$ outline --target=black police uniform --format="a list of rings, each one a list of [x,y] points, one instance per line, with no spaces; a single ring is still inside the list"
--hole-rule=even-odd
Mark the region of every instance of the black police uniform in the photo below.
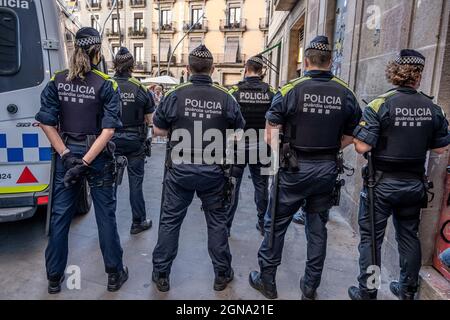
[[[223,193],[225,182],[224,172],[220,165],[182,164],[173,163],[168,169],[164,183],[164,198],[160,220],[158,241],[153,253],[154,280],[159,279],[168,279],[172,264],[177,254],[180,227],[195,193],[201,200],[206,219],[208,231],[208,249],[213,265],[216,277],[228,277],[232,274],[230,249],[228,244],[227,227],[228,209],[223,203],[224,198]],[[200,139],[194,135],[194,123],[202,123],[202,135],[209,129],[218,129],[224,133],[226,129],[243,129],[245,124],[236,101],[224,88],[214,84],[209,76],[203,75],[192,75],[189,82],[183,84],[168,92],[156,111],[153,119],[155,127],[167,130],[172,133],[172,137],[177,133],[177,129],[186,129],[193,138]],[[208,143],[203,143],[199,149],[192,147],[191,154],[182,154],[190,159],[194,156],[202,153]],[[171,140],[171,146],[177,145],[175,141]]]
[[[232,87],[230,93],[235,97],[241,108],[241,112],[246,122],[245,130],[254,130],[258,135],[260,130],[265,130],[265,115],[271,104],[276,91],[269,85],[263,82],[260,77],[255,76],[251,77],[246,77],[245,80]],[[257,209],[258,227],[263,234],[264,216],[267,210],[268,192],[268,175],[261,175],[261,169],[267,165],[261,163],[259,156],[259,142],[245,142],[245,150],[237,150],[237,152],[245,152],[245,164],[238,163],[242,170],[242,174],[238,177],[235,200],[231,208],[228,225],[228,229],[231,230],[233,220],[238,206],[239,196],[239,192],[245,167],[248,165],[255,190],[254,199]],[[251,164],[249,160],[255,157],[250,157],[249,152],[257,154],[257,162]]]
[[[261,273],[251,272],[250,283],[269,298],[277,297],[275,278],[277,268],[281,262],[285,235],[295,213],[303,206],[306,216],[307,258],[305,274],[301,282],[302,292],[310,298],[315,294],[315,290],[319,287],[326,253],[327,239],[326,225],[329,217],[329,211],[334,204],[333,193],[338,175],[337,155],[341,148],[341,140],[344,135],[351,136],[361,117],[361,110],[355,96],[345,83],[330,72],[322,71],[308,71],[303,77],[286,84],[276,96],[265,118],[272,124],[283,125],[284,134],[283,143],[288,144],[291,150],[297,157],[290,160],[297,163],[289,168],[281,168],[279,174],[278,198],[269,197],[268,207],[271,208],[273,200],[278,202],[275,218],[271,219],[270,209],[266,216],[265,237],[258,254]],[[274,223],[274,235],[272,249],[270,246],[270,223]],[[325,38],[326,45],[319,44],[319,50],[329,50],[328,42]]]
[[[58,126],[61,135],[67,146],[75,156],[81,159],[88,150],[88,136],[93,137],[99,136],[103,128],[121,128],[120,113],[120,98],[117,84],[113,79],[94,68],[91,72],[87,73],[84,80],[76,79],[70,82],[66,80],[69,71],[58,72],[50,81],[42,93],[41,98],[41,108],[36,116],[36,120],[45,125]],[[114,168],[112,155],[105,151],[96,158],[91,165],[87,178],[92,195],[99,232],[100,245],[102,252],[107,273],[114,274],[123,271],[122,256],[122,250],[117,229],[115,213],[116,209],[116,200],[114,192]],[[68,255],[68,236],[71,220],[76,211],[81,181],[66,188],[63,181],[67,170],[59,156],[57,156],[55,174],[52,191],[53,195],[49,242],[46,252],[46,261],[48,280],[53,281],[59,281],[64,274]]]
[[[441,108],[434,104],[430,98],[410,87],[398,87],[381,96],[372,102],[365,110],[362,121],[355,131],[355,138],[373,147],[372,154],[375,169],[377,173],[377,182],[374,193],[377,265],[381,267],[381,249],[388,220],[392,215],[397,237],[401,271],[400,280],[400,289],[403,297],[408,296],[412,298],[418,289],[418,280],[421,263],[421,249],[418,237],[421,208],[426,207],[427,199],[426,187],[424,181],[426,159],[428,150],[445,147],[449,144],[448,123]],[[360,257],[359,298],[366,299],[375,299],[377,295],[377,290],[368,286],[368,269],[372,264],[371,247],[371,231],[368,204],[367,187],[361,193],[359,217],[359,221],[361,240],[359,247]],[[354,293],[358,293],[354,287]]]
[[[114,78],[119,85],[122,103],[122,118],[123,128],[116,130],[113,140],[116,146],[116,154],[127,157],[128,164],[127,169],[128,173],[131,209],[133,225],[138,226],[146,221],[146,210],[142,187],[144,177],[145,155],[145,142],[147,138],[148,129],[145,122],[145,115],[152,114],[156,108],[153,99],[146,88],[136,79],[132,77],[130,73],[120,74],[117,73]]]

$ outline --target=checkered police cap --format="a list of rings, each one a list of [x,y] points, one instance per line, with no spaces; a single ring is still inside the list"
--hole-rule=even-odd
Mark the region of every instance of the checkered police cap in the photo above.
[[[417,51],[408,49],[405,49],[400,52],[397,57],[396,56],[395,62],[400,65],[418,65],[424,67],[426,59],[422,54]]]
[[[264,63],[262,55],[257,55],[255,56],[254,56],[250,58],[249,58],[247,62],[252,62],[258,64],[262,66],[264,65]]]
[[[189,55],[189,56],[194,57],[196,57],[202,59],[213,60],[213,56],[211,52],[209,51],[205,45],[201,45],[191,51]]]
[[[313,50],[325,51],[329,52],[332,51],[329,42],[328,37],[324,36],[318,36],[312,40],[308,46],[306,50],[315,49]]]
[[[115,60],[118,62],[122,63],[127,61],[129,60],[133,60],[133,56],[132,55],[126,47],[121,47],[115,56]]]
[[[87,48],[93,45],[101,44],[102,42],[101,37],[99,33],[96,29],[89,27],[84,27],[79,30],[76,34],[75,39],[75,45],[78,47],[83,48]]]

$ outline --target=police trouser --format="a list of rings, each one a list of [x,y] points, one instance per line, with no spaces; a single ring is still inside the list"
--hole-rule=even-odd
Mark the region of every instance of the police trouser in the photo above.
[[[127,167],[129,187],[129,197],[132,213],[132,220],[134,224],[139,224],[146,220],[146,209],[144,197],[143,192],[143,186],[145,162],[145,154],[142,147],[138,152],[121,152],[121,148],[117,150],[116,155],[126,156],[128,164]]]
[[[169,274],[173,262],[177,254],[180,228],[195,193],[200,198],[205,216],[208,230],[208,249],[213,265],[216,276],[221,275],[228,275],[231,267],[231,255],[228,240],[227,229],[228,209],[223,205],[225,177],[221,168],[217,166],[181,165],[168,169],[165,181],[165,189],[163,206],[160,218],[158,241],[153,253],[153,272]]]
[[[272,248],[269,247],[270,231],[272,222],[270,209],[274,200],[271,189],[267,213],[265,217],[265,237],[258,254],[259,264],[263,275],[275,279],[276,269],[281,264],[282,254],[286,232],[296,212],[303,206],[306,216],[307,259],[304,279],[307,286],[314,290],[320,285],[321,277],[326,254],[327,240],[327,230],[326,226],[333,201],[332,195],[338,173],[336,163],[332,161],[301,161],[299,164],[300,172],[280,171],[278,193],[278,209],[275,214],[274,224],[274,239]]]
[[[420,221],[420,213],[426,193],[423,181],[416,179],[408,179],[382,178],[377,184],[374,191],[374,207],[376,242],[377,264],[381,268],[381,249],[388,220],[392,214],[400,258],[400,281],[401,289],[408,293],[413,293],[417,292],[419,272],[421,265],[421,248],[418,236]],[[371,227],[368,206],[367,189],[364,189],[361,193],[359,216],[359,223],[361,239],[359,247],[360,257],[359,261],[360,267],[360,274],[358,278],[359,284],[362,290],[374,291],[373,284],[369,278],[372,273],[367,272],[369,267],[373,265],[371,251]]]
[[[257,213],[258,221],[263,221],[267,209],[268,195],[268,175],[261,175],[261,170],[264,166],[260,164],[249,164],[248,166],[255,191],[254,195],[254,199],[257,209]],[[229,215],[228,226],[229,231],[231,229],[235,214],[238,206],[239,200],[239,193],[241,184],[243,179],[244,171],[242,173],[237,182],[235,200],[231,207]],[[245,166],[246,165],[242,165],[242,167],[244,170]]]
[[[93,201],[98,229],[100,245],[103,256],[106,273],[115,273],[123,269],[122,260],[122,250],[116,224],[116,200],[114,190],[114,180],[112,166],[111,167],[112,158],[104,153],[103,153],[94,160],[91,166],[91,170],[88,177],[88,180]],[[48,279],[58,281],[64,274],[68,257],[68,237],[70,225],[73,217],[76,212],[79,195],[81,188],[80,183],[66,188],[63,181],[66,171],[60,158],[56,157],[55,175],[54,179],[53,190],[52,213],[50,221],[49,240],[45,255],[47,272]],[[86,147],[72,145],[68,145],[68,147],[74,155],[80,158],[86,153]]]

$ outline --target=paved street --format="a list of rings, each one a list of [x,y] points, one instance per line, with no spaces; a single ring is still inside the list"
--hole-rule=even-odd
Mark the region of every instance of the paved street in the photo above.
[[[214,292],[212,288],[213,280],[213,272],[206,245],[206,225],[199,201],[195,200],[190,208],[181,232],[179,254],[173,266],[171,278],[171,291],[165,294],[159,293],[151,282],[151,254],[157,239],[157,222],[159,213],[164,145],[155,145],[154,156],[148,161],[144,189],[148,213],[154,221],[154,227],[149,231],[137,236],[130,236],[129,231],[131,217],[128,200],[128,188],[124,185],[120,187],[118,204],[117,219],[124,252],[124,260],[130,271],[130,277],[119,293],[107,293],[106,288],[107,277],[104,270],[98,243],[97,230],[93,213],[75,218],[70,233],[70,246],[69,265],[78,265],[81,269],[82,279],[81,290],[69,290],[64,287],[62,293],[56,296],[48,296],[44,262],[44,252],[47,240],[44,234],[45,222],[45,213],[43,209],[32,219],[25,221],[0,225],[0,299],[246,299],[262,299],[261,295],[248,286],[248,273],[257,268],[257,252],[262,238],[255,229],[256,215],[253,200],[253,188],[249,179],[244,179],[240,203],[230,241],[233,257],[233,265],[236,277],[227,290],[221,293]],[[327,262],[321,287],[318,292],[319,299],[347,299],[347,287],[356,283],[357,267],[357,236],[335,211],[329,225],[329,242]],[[306,253],[304,227],[292,224],[287,235],[283,263],[279,270],[277,279],[280,299],[299,299],[299,279],[304,269]],[[381,299],[392,299],[391,295],[386,293],[388,279],[384,279]]]

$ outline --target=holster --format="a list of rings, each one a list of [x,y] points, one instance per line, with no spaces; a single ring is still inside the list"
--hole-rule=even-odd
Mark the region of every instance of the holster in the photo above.
[[[430,190],[434,189],[434,183],[430,181],[428,176],[424,175],[423,180],[424,185],[426,193],[425,191],[424,199],[422,201],[422,209],[427,209],[429,204],[429,203],[433,202],[433,201],[435,197],[435,193]]]
[[[128,161],[126,157],[124,156],[117,156],[115,159],[115,170],[114,174],[115,178],[115,182],[117,186],[121,185],[123,180],[124,171],[128,164]]]
[[[144,145],[144,152],[146,156],[150,158],[152,154],[152,138],[149,138],[145,140]]]
[[[282,145],[280,157],[280,167],[283,169],[295,172],[296,172],[300,171],[299,170],[298,160],[297,153],[291,149],[290,143],[283,143]]]
[[[223,206],[228,207],[232,206],[235,201],[237,185],[239,180],[242,175],[244,169],[242,167],[235,165],[223,165],[223,169],[225,177],[225,183],[223,193]]]
[[[344,187],[346,183],[344,179],[337,179],[335,183],[335,187],[333,191],[333,206],[340,206],[341,196],[341,191],[342,187]]]

